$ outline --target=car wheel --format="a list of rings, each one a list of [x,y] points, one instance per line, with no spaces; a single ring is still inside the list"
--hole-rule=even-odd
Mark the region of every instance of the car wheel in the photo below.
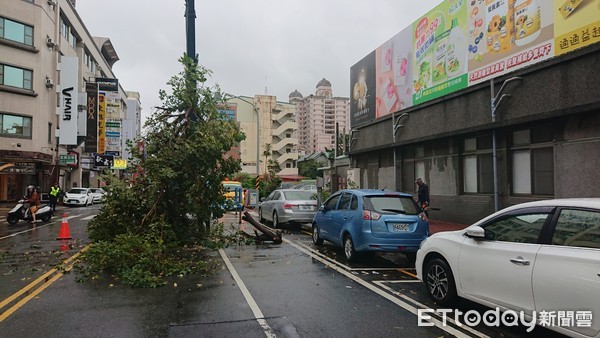
[[[319,231],[317,226],[315,225],[313,225],[312,232],[312,239],[314,244],[318,246],[324,245],[323,244],[324,240],[319,236]]]
[[[278,228],[280,226],[277,213],[275,211],[273,214],[272,222],[273,228]]]
[[[259,222],[264,224],[266,220],[265,219],[263,216],[263,212],[262,209],[259,209]]]
[[[7,218],[7,222],[12,225],[16,224],[19,220],[19,217],[16,215],[9,215]]]
[[[447,263],[441,259],[437,258],[427,262],[425,269],[425,282],[429,296],[433,300],[438,304],[443,306],[452,304],[456,301],[457,295],[455,282],[452,271]]]
[[[343,242],[344,246],[344,252],[346,259],[350,262],[355,262],[357,258],[357,254],[354,248],[353,242],[351,237],[350,235],[346,235]]]

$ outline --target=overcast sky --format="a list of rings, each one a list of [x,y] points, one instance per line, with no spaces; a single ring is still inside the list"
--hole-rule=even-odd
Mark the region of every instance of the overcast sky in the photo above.
[[[350,97],[350,67],[441,2],[442,0],[242,0],[196,0],[196,51],[199,56],[199,63],[213,72],[207,84],[220,86],[222,91],[236,95],[252,96],[260,94],[276,95],[278,101],[287,102],[289,94],[296,89],[306,96],[315,93],[316,85],[323,77],[331,81],[334,96]],[[162,105],[157,96],[159,89],[169,89],[166,84],[170,77],[180,72],[182,68],[177,60],[186,50],[185,27],[185,0],[148,0],[142,1],[104,0],[77,0],[76,9],[91,35],[110,38],[120,59],[112,68],[125,91],[140,91],[144,117],[149,116],[155,106]]]

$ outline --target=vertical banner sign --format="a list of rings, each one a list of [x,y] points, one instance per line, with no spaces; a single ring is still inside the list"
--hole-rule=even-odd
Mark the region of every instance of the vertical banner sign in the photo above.
[[[78,58],[62,56],[61,59],[61,86],[60,105],[59,126],[60,130],[59,139],[59,144],[64,145],[77,145],[77,118],[78,96]]]
[[[105,97],[104,93],[99,92],[98,97],[98,141],[97,150],[98,148],[97,154],[104,154],[105,152],[106,138],[105,134],[106,128],[106,104]]]
[[[87,100],[87,104],[86,121],[87,119],[86,128],[85,151],[87,153],[97,153],[97,145],[98,137],[97,139],[98,129],[98,121],[97,117],[98,113],[98,87],[96,83],[91,83],[87,82],[86,85]]]
[[[116,156],[120,156],[121,150],[121,100],[119,92],[119,88],[118,79],[106,78],[96,78],[100,94],[102,97],[101,107],[102,115],[99,111],[98,132],[98,153],[103,154],[110,154]]]

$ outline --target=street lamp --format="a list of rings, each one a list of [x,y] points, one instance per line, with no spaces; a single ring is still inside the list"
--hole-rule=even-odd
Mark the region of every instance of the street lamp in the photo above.
[[[223,99],[227,101],[227,98],[234,99],[238,99],[252,106],[256,114],[257,121],[256,126],[257,126],[256,145],[256,165],[257,175],[260,175],[260,151],[259,153],[260,145],[260,119],[259,110],[255,105],[255,104],[247,100],[240,96],[224,93],[223,95]]]
[[[504,99],[511,96],[510,94],[502,94],[503,91],[507,83],[517,80],[520,81],[523,79],[520,77],[513,77],[504,81],[497,94],[494,90],[494,80],[492,79],[490,80],[491,92],[491,113],[492,123],[496,123],[496,112],[498,107],[503,100]],[[495,211],[499,211],[499,202],[498,183],[497,160],[496,128],[492,125],[492,137],[493,159],[493,179],[494,201],[494,205]]]
[[[410,115],[407,113],[403,113],[396,117],[394,112],[392,116],[393,138],[393,147],[392,145],[393,153],[393,188],[395,192],[397,189],[397,184],[396,151],[395,145],[396,141],[396,138],[397,132],[400,127],[404,127],[404,125],[398,123],[400,122],[402,118],[408,117]]]

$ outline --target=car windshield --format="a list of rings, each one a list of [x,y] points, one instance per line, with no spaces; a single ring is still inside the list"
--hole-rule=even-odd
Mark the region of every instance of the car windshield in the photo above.
[[[407,197],[383,195],[381,196],[364,196],[364,209],[384,214],[399,214],[397,213],[412,215],[418,215],[418,209],[416,203],[411,199]]]
[[[86,189],[72,189],[67,192],[70,194],[85,194],[87,193]]]
[[[289,191],[283,192],[284,195],[286,200],[316,200],[316,196],[314,192],[303,190],[299,190],[297,191]]]

